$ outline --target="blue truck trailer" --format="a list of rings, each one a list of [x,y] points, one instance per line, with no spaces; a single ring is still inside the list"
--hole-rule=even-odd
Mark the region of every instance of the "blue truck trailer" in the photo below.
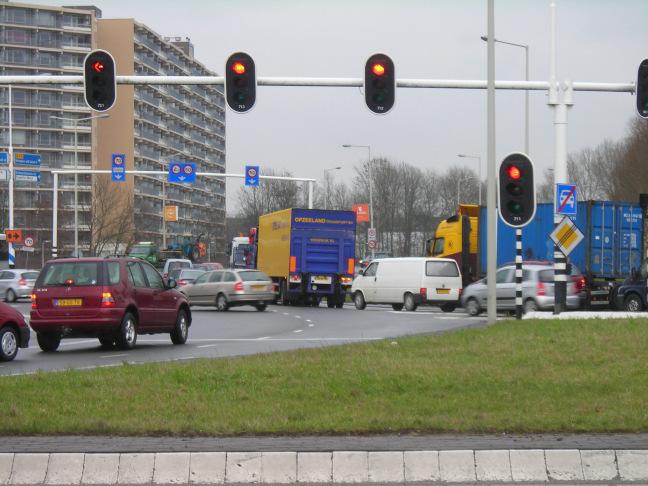
[[[345,211],[310,209],[286,209],[261,216],[255,243],[256,259],[256,267],[270,276],[279,289],[279,301],[284,304],[318,305],[325,297],[329,307],[341,308],[354,277],[355,252],[356,216],[353,211]]]
[[[642,208],[637,204],[603,201],[586,201],[578,203],[576,217],[570,217],[585,237],[568,257],[568,261],[579,268],[586,279],[587,307],[606,305],[610,303],[610,290],[614,284],[629,278],[633,269],[641,266],[644,254],[643,246],[644,221]],[[429,242],[428,255],[454,257],[459,263],[466,283],[484,277],[487,266],[487,215],[486,208],[472,205],[461,205],[457,214],[439,223],[434,239]],[[553,261],[554,244],[549,235],[554,230],[554,206],[550,203],[537,204],[537,212],[530,224],[523,228],[522,252],[524,261]],[[505,224],[498,217],[497,232],[497,266],[515,261],[515,230]]]

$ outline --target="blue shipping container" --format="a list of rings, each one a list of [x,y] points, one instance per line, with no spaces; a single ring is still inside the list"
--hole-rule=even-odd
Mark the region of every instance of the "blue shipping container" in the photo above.
[[[629,277],[632,268],[640,266],[642,259],[643,223],[641,206],[627,203],[596,201],[578,202],[577,216],[571,218],[585,237],[569,256],[569,261],[575,265],[585,274],[593,278],[611,279]],[[553,216],[554,206],[550,203],[538,204],[535,217],[530,224],[523,228],[523,260],[545,260],[552,261],[554,244],[549,235],[554,230]],[[498,236],[497,266],[514,261],[515,257],[515,230],[504,224],[498,216],[497,232]],[[486,208],[480,209],[479,228],[479,254],[480,274],[485,274],[487,261],[486,242]]]

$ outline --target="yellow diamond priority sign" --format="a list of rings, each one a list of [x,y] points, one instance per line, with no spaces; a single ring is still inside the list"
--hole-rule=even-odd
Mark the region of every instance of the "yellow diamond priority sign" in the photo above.
[[[576,226],[569,217],[564,217],[563,219],[550,235],[550,237],[554,242],[566,256],[570,254],[577,245],[583,240],[584,236],[580,230]]]

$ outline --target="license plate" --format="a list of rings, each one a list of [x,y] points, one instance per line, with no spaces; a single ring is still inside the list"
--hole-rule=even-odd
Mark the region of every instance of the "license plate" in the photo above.
[[[82,304],[82,299],[54,299],[54,306],[59,307],[72,307],[81,306]]]
[[[438,295],[439,294],[449,294],[450,290],[451,289],[438,288],[436,290]]]
[[[331,281],[331,277],[323,276],[314,276],[313,278],[313,282],[320,283],[330,283]]]
[[[251,287],[255,290],[265,290],[266,288],[266,286],[264,285],[254,285]]]

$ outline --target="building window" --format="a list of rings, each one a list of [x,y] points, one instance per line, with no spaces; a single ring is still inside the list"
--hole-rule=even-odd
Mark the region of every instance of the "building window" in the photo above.
[[[7,48],[4,53],[4,59],[7,63],[16,64],[27,64],[29,60],[28,51],[21,49],[15,49]]]
[[[42,147],[47,147],[52,145],[53,139],[52,133],[48,132],[39,132],[38,137],[38,145]]]
[[[6,16],[6,20],[8,23],[19,24],[28,24],[29,20],[28,10],[19,8],[5,8]]]
[[[63,19],[63,23],[64,27],[83,28],[90,28],[90,16],[84,16],[69,14],[64,14]]]
[[[30,36],[28,32],[24,30],[12,29],[7,29],[4,36],[5,42],[10,44],[29,45],[30,43]]]
[[[13,104],[20,105],[25,105],[27,101],[27,95],[26,91],[13,89],[12,92],[12,100]]]
[[[24,110],[12,110],[12,122],[17,125],[25,125],[26,121],[26,117],[25,112]]]
[[[57,105],[57,98],[56,94],[48,91],[39,91],[38,94],[38,103],[40,106],[53,107]]]
[[[55,32],[47,31],[39,31],[37,35],[37,42],[39,46],[53,48],[59,48],[58,36]]]
[[[51,11],[38,11],[36,15],[36,21],[37,25],[41,26],[50,27],[57,27],[57,17],[55,13]]]
[[[50,67],[57,66],[57,55],[53,53],[47,52],[39,52],[37,58],[37,64],[41,66],[46,66]]]
[[[84,56],[73,54],[65,53],[67,54],[63,54],[62,61],[62,65],[66,67],[82,67],[83,63]]]

